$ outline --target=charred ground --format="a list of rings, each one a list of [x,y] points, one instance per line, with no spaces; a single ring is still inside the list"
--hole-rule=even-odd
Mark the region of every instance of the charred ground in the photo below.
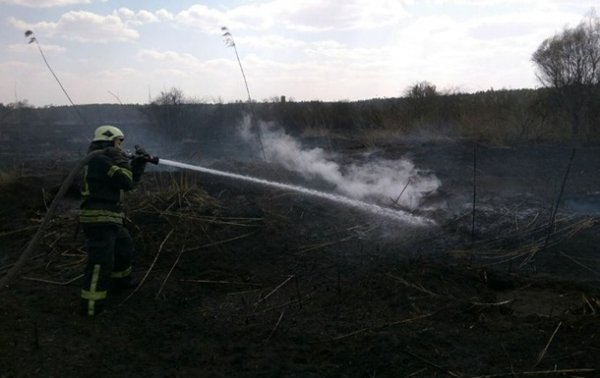
[[[64,200],[38,251],[12,284],[0,292],[2,318],[0,333],[0,377],[41,376],[115,376],[306,377],[339,376],[355,377],[512,376],[598,376],[599,372],[600,332],[599,237],[598,212],[594,207],[600,185],[598,148],[578,149],[548,248],[541,249],[548,234],[548,221],[572,150],[564,147],[506,148],[478,147],[476,234],[471,236],[471,219],[473,147],[456,144],[390,146],[373,153],[385,157],[409,156],[421,166],[435,171],[444,182],[439,194],[427,200],[419,213],[434,218],[438,225],[427,229],[393,223],[324,201],[228,179],[187,172],[149,170],[142,186],[127,201],[130,228],[138,247],[135,276],[144,283],[137,290],[111,299],[111,309],[93,321],[78,316],[78,281],[85,259],[83,235],[75,233],[78,201],[75,194]],[[32,236],[54,191],[73,164],[72,160],[32,160],[1,184],[1,272],[6,272]],[[214,167],[297,183],[302,178],[263,162],[220,161]],[[349,159],[366,151],[355,147],[346,151]]]

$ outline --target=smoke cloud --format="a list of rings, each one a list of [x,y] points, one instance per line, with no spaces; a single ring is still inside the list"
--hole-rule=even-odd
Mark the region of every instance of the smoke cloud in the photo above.
[[[404,158],[399,160],[376,159],[365,162],[340,162],[343,158],[327,152],[320,148],[306,148],[298,141],[281,129],[270,128],[262,123],[261,127],[262,141],[265,154],[268,161],[279,164],[289,170],[297,172],[309,179],[320,179],[332,185],[338,193],[354,199],[374,202],[389,206],[395,204],[405,208],[416,209],[427,195],[434,193],[442,183],[434,174],[420,170],[409,160]],[[257,143],[257,138],[250,131],[250,122],[244,122],[240,131],[243,137],[250,143]]]

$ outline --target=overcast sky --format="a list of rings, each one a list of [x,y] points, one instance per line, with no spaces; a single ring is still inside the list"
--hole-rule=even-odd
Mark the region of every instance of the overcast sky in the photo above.
[[[543,40],[568,27],[576,26],[593,6],[599,12],[600,0],[248,0],[170,1],[78,0],[0,0],[0,103],[26,100],[36,106],[66,104],[67,100],[45,65],[35,44],[28,45],[23,31],[33,30],[49,62],[75,103],[144,103],[172,87],[181,88],[185,95],[203,102],[245,100],[247,95],[234,50],[223,42],[221,27],[226,25],[233,34],[253,99],[259,101],[283,95],[296,100],[350,100],[400,96],[409,85],[426,80],[443,90],[473,91],[508,88],[532,88],[537,86],[531,55]]]

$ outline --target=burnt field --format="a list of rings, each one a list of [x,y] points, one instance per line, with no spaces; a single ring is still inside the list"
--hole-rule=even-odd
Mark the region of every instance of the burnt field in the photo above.
[[[135,278],[141,283],[137,289],[110,298],[109,310],[93,320],[78,316],[79,279],[86,259],[83,235],[75,231],[79,199],[75,187],[62,202],[34,255],[7,288],[0,288],[0,377],[77,377],[81,376],[206,377],[483,377],[550,376],[591,377],[600,376],[600,232],[600,148],[577,148],[558,205],[554,225],[549,227],[572,152],[569,146],[526,146],[506,148],[451,142],[389,145],[373,150],[360,145],[337,145],[338,158],[346,164],[368,160],[405,158],[439,179],[442,184],[411,209],[393,198],[379,204],[432,219],[436,224],[421,226],[408,224],[321,199],[243,181],[196,172],[149,167],[141,186],[127,197],[128,227],[136,242]],[[7,152],[0,184],[0,274],[7,272],[30,240],[62,180],[75,163],[75,153],[40,157]],[[328,184],[284,168],[274,162],[216,158],[204,161],[187,156],[178,159],[209,164],[212,168],[327,190]]]

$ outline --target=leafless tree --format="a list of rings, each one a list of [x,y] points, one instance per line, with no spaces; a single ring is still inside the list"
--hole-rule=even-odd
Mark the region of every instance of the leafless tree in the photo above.
[[[434,106],[432,99],[438,96],[438,93],[435,85],[427,81],[420,81],[406,88],[404,92],[405,96],[406,96],[410,111],[412,115],[421,127],[422,126],[429,111],[431,111]]]
[[[571,132],[574,137],[578,135],[595,96],[599,95],[600,71],[600,19],[593,8],[575,28],[566,28],[552,37],[544,40],[532,56],[532,60],[537,66],[536,76],[542,85],[553,89],[560,106],[569,115],[571,122]]]
[[[422,81],[414,84],[408,87],[405,91],[405,96],[410,98],[419,99],[434,96],[438,94],[436,86],[432,84],[427,81]]]
[[[161,91],[159,95],[153,102],[154,104],[159,105],[171,105],[175,106],[185,104],[186,100],[185,96],[182,90],[176,87],[173,87],[169,90],[165,90]]]

